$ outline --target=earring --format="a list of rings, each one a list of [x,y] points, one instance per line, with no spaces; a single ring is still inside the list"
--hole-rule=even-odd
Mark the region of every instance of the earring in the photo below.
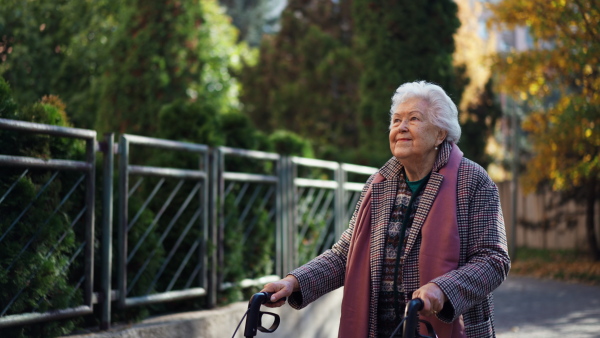
[[[438,146],[434,146],[436,147],[433,149],[438,150]]]

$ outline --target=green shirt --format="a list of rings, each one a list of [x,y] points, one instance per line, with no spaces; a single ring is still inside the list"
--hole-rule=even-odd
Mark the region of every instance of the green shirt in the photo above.
[[[428,174],[427,176],[419,180],[415,181],[408,181],[408,178],[406,181],[407,184],[412,193],[414,193],[420,189],[422,185],[428,181],[430,175]]]

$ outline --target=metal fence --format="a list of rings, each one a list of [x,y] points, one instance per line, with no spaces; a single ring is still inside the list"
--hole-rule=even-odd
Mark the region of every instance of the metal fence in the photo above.
[[[1,176],[4,181],[0,192],[1,222],[0,244],[5,252],[16,246],[18,250],[12,250],[1,258],[2,280],[5,285],[2,304],[0,303],[0,328],[93,313],[92,307],[98,295],[94,290],[94,231],[96,131],[59,127],[0,119],[0,128],[7,138],[26,138],[32,148],[42,143],[43,139],[30,137],[33,134],[59,138],[80,139],[85,143],[85,160],[53,159],[44,159],[28,156],[14,156],[16,149],[1,149],[0,160]],[[47,295],[30,293],[31,287],[48,278],[43,262],[59,265],[61,274],[70,279],[70,287],[51,287]],[[71,307],[55,308],[50,304],[58,298],[52,295],[53,291],[67,291],[72,294]],[[44,219],[31,219],[27,216],[36,208],[44,209]],[[66,225],[55,234],[50,233],[58,218],[66,219]],[[57,250],[58,246],[65,241],[73,241],[68,250]],[[60,188],[59,196],[53,196],[62,184],[69,184]],[[27,311],[14,311],[13,308],[27,308]],[[68,204],[72,204],[68,214],[66,210]],[[43,240],[53,237],[50,243]],[[55,278],[57,283],[61,282],[60,278]]]
[[[119,143],[119,182],[118,197],[119,201],[118,232],[118,283],[119,304],[125,307],[206,295],[207,277],[208,205],[209,201],[208,168],[209,149],[207,146],[131,135],[121,135]],[[190,152],[196,155],[197,168],[172,168],[156,167],[146,164],[130,164],[130,156],[134,151],[132,146],[155,148],[164,151],[181,151]],[[141,205],[130,206],[130,202],[137,197]],[[157,261],[161,263],[152,267],[152,263]],[[140,282],[146,276],[146,283]]]
[[[287,160],[291,165],[290,179],[293,184],[293,188],[289,190],[294,208],[287,213],[292,217],[290,229],[297,229],[290,234],[289,242],[294,245],[288,256],[290,261],[286,267],[290,269],[304,263],[332,246],[346,228],[349,220],[359,197],[365,181],[377,169],[373,168],[328,161],[296,157],[292,157]],[[349,175],[363,183],[348,182]]]
[[[111,314],[127,307],[192,298],[204,299],[208,307],[215,307],[218,294],[234,287],[259,286],[279,278],[295,267],[330,247],[345,229],[365,181],[375,168],[240,149],[217,147],[125,134],[115,144],[113,134],[108,134],[98,143],[95,131],[60,127],[0,119],[0,132],[17,144],[30,135],[40,135],[51,140],[69,138],[83,141],[83,159],[59,158],[43,158],[12,153],[13,149],[0,149],[0,211],[0,245],[8,241],[19,247],[11,257],[0,259],[0,284],[12,279],[19,290],[0,303],[0,328],[90,314],[94,304],[99,304],[100,328],[109,329]],[[61,288],[50,287],[47,295],[31,295],[37,272],[43,273],[43,268],[22,269],[24,257],[33,253],[43,257],[43,261],[60,267],[61,273],[56,279]],[[46,220],[27,219],[37,208],[50,209]],[[64,224],[55,238],[46,236],[44,244],[40,241],[48,227]],[[74,294],[67,303],[54,301],[53,296],[66,290]],[[20,186],[29,181],[34,192],[22,197]],[[43,196],[56,193],[54,185],[62,187],[59,196],[53,196],[53,205]],[[29,237],[21,235],[19,229],[27,227],[32,229]],[[72,243],[65,249],[57,249],[62,242]],[[95,270],[94,257],[100,262]],[[164,166],[165,158],[173,165]],[[94,222],[96,213],[100,222]]]

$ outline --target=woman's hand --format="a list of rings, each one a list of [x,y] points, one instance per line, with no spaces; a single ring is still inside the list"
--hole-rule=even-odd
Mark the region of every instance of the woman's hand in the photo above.
[[[267,292],[274,293],[271,298],[270,301],[264,304],[265,306],[273,308],[274,307],[279,307],[285,304],[284,297],[288,297],[294,292],[299,290],[299,284],[297,279],[293,275],[289,275],[282,279],[276,282],[266,284],[260,292]]]
[[[413,292],[412,298],[418,298],[422,299],[424,303],[424,307],[419,313],[426,316],[435,315],[442,310],[444,304],[447,300],[447,297],[439,287],[439,286],[434,283],[428,283],[420,288]]]

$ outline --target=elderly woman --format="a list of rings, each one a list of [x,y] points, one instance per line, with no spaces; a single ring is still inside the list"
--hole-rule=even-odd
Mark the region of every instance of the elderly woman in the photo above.
[[[284,305],[283,297],[288,297],[291,306],[300,309],[330,291],[344,285],[339,337],[389,337],[402,319],[406,303],[413,298],[421,298],[425,304],[420,314],[433,325],[439,337],[494,337],[492,293],[506,278],[510,266],[505,231],[497,187],[482,167],[464,157],[457,145],[461,133],[456,105],[439,86],[423,81],[404,84],[397,89],[392,99],[389,141],[393,157],[367,181],[348,228],[333,247],[304,265],[291,272],[283,280],[265,285],[263,291],[274,292],[271,307]]]

